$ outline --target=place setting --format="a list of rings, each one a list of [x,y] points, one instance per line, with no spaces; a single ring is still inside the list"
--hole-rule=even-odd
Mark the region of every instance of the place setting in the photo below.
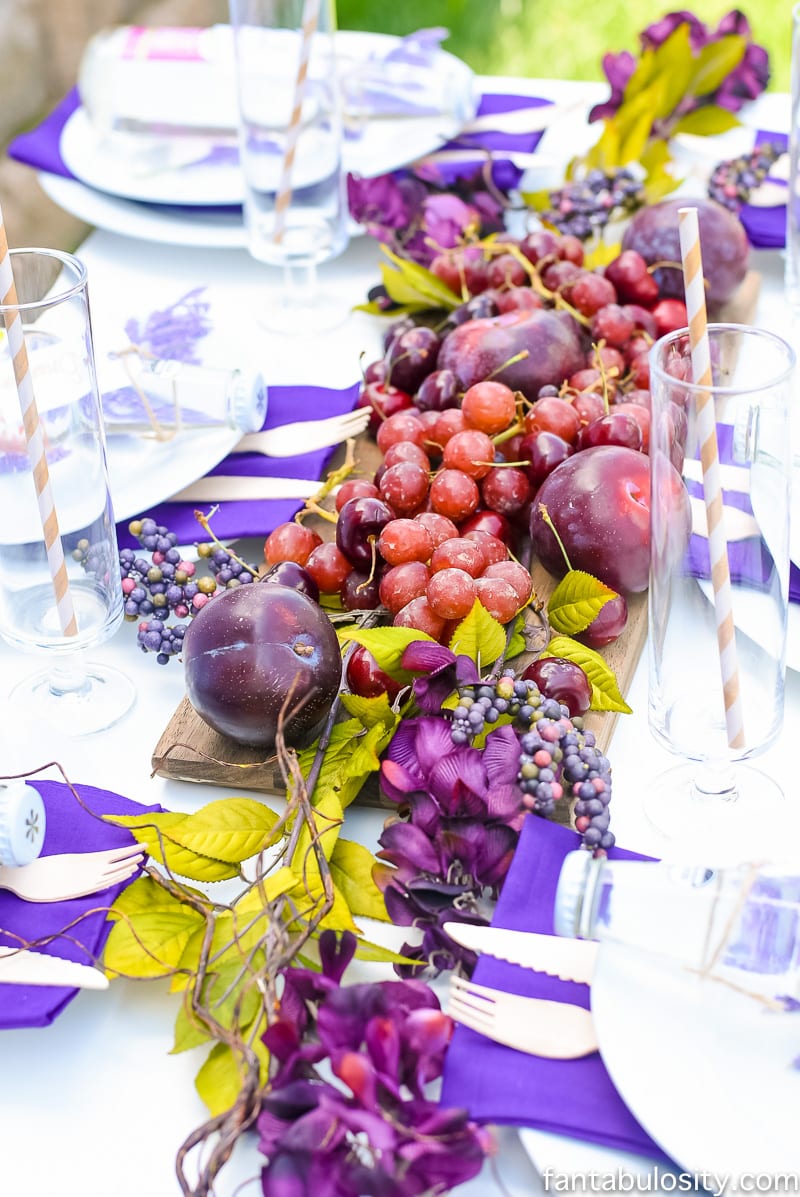
[[[98,227],[76,251],[17,248],[0,212],[0,632],[6,738],[0,763],[0,1023],[10,1055],[9,1183],[41,1192],[45,1164],[28,1151],[35,1085],[81,1113],[53,1128],[55,1152],[73,1137],[82,1165],[64,1168],[65,1197],[97,1193],[109,1163],[88,1142],[153,1141],[119,1189],[230,1196],[243,1191],[413,1196],[545,1192],[554,1182],[617,1175],[661,1193],[689,1187],[735,1194],[747,1175],[800,1177],[794,1120],[800,1094],[800,876],[792,852],[798,822],[791,737],[798,705],[800,591],[794,411],[797,365],[788,323],[795,266],[785,151],[797,130],[771,131],[767,56],[740,12],[711,25],[675,12],[644,28],[635,52],[603,59],[609,86],[476,75],[437,27],[398,35],[338,30],[329,0],[230,0],[230,24],[185,29],[114,27],[88,41],[72,92],[8,151],[36,171],[51,198]],[[106,1052],[120,1079],[113,1101],[71,1087]],[[19,1062],[42,1033],[50,1038],[35,1082]]]

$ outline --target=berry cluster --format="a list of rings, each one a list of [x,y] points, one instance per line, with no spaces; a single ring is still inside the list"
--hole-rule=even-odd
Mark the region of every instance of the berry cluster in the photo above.
[[[611,220],[631,213],[643,205],[646,198],[642,182],[626,169],[619,169],[609,173],[593,168],[582,180],[571,182],[549,194],[550,207],[542,213],[543,219],[563,233],[573,235],[583,242],[602,231]]]
[[[199,558],[207,562],[211,576],[198,576],[195,562],[184,560],[177,546],[177,536],[150,517],[130,522],[129,530],[149,557],[128,548],[120,549],[119,560],[125,619],[131,622],[139,620],[137,639],[142,651],[155,653],[158,663],[166,664],[170,657],[180,653],[187,620],[197,614],[218,591],[251,582],[254,575],[221,545],[202,543],[197,548]],[[92,566],[91,550],[86,548],[84,565],[88,569]],[[171,615],[180,622],[166,624]]]
[[[593,733],[584,730],[581,717],[570,717],[568,707],[541,693],[535,682],[516,678],[512,670],[507,670],[495,681],[459,687],[459,702],[452,715],[451,734],[454,745],[468,744],[484,730],[485,724],[494,724],[504,713],[512,716],[520,747],[519,771],[517,783],[523,794],[523,805],[535,813],[548,817],[567,790],[575,799],[576,828],[582,834],[584,845],[593,850],[611,848],[616,840],[610,829],[611,772],[609,760],[597,750]]]
[[[772,143],[765,143],[756,147],[748,154],[718,163],[711,175],[708,184],[708,196],[735,213],[749,201],[752,192],[761,185],[775,162],[785,151],[780,147]]]

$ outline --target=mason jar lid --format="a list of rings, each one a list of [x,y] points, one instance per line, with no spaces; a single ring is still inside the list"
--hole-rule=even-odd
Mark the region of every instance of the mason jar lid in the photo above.
[[[0,784],[0,866],[22,867],[39,856],[43,847],[46,823],[44,804],[37,790],[20,779]]]

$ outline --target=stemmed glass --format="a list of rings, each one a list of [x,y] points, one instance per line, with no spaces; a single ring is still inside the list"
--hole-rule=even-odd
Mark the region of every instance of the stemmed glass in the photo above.
[[[707,839],[718,851],[751,847],[770,827],[769,813],[782,793],[774,781],[745,762],[767,750],[782,730],[789,570],[790,405],[794,352],[780,337],[750,326],[711,324],[708,331],[712,366],[711,391],[691,382],[691,350],[686,329],[662,338],[651,349],[651,562],[649,592],[649,724],[657,742],[685,760],[647,783],[645,811],[664,836],[696,845]],[[722,490],[706,495],[708,437],[702,463],[698,405],[707,392],[711,397]],[[718,567],[712,578],[708,531],[718,515],[708,502],[720,497],[730,585]]]
[[[10,252],[17,302],[0,301],[0,316],[5,329],[20,321],[34,404],[23,421],[19,387],[6,332],[0,343],[0,636],[16,649],[48,659],[46,669],[22,680],[10,695],[15,708],[27,710],[35,720],[47,719],[73,735],[89,734],[114,724],[131,706],[136,695],[130,680],[114,668],[84,662],[83,651],[108,639],[124,618],[116,534],[108,481],[101,405],[96,381],[85,266],[73,255],[45,249],[21,249]],[[44,471],[52,500],[52,512],[45,517],[39,503]],[[46,472],[34,448],[43,444]],[[57,567],[63,555],[67,575]]]
[[[296,333],[331,328],[344,321],[348,308],[338,297],[319,288],[316,265],[340,254],[348,242],[346,199],[341,161],[341,116],[334,47],[335,14],[333,0],[229,0],[234,39],[239,117],[239,149],[245,191],[244,214],[249,253],[257,260],[283,269],[283,286],[276,299],[262,302],[257,313],[260,322],[273,331]]]

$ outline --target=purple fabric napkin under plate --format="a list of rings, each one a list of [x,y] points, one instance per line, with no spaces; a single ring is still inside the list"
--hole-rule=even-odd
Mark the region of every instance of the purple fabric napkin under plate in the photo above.
[[[54,939],[41,948],[48,954],[84,964],[94,964],[112,927],[104,913],[130,881],[101,892],[64,902],[29,903],[4,890],[0,892],[0,944],[20,947],[18,936],[29,942],[65,931],[65,937]],[[130,845],[134,840],[127,830],[111,826],[84,810],[65,783],[37,780],[29,781],[42,796],[46,813],[46,830],[43,856],[79,851],[97,851]],[[0,983],[0,1029],[48,1026],[80,991],[73,988]],[[129,815],[161,810],[160,805],[144,806],[113,793],[92,787],[79,785],[75,787],[83,803],[97,815]]]
[[[37,169],[69,178],[75,177],[67,167],[60,153],[60,140],[64,125],[81,103],[77,88],[73,88],[40,124],[14,138],[7,149],[9,157]],[[516,185],[522,173],[502,156],[503,152],[533,152],[542,136],[539,132],[527,134],[509,134],[487,131],[457,139],[438,148],[445,149],[463,149],[490,150],[497,160],[493,163],[493,177],[496,185],[507,189]],[[520,109],[541,107],[551,102],[544,99],[502,94],[487,94],[480,99],[477,116],[500,114]],[[446,183],[460,176],[471,174],[485,162],[485,154],[478,152],[475,161],[436,167]],[[201,207],[193,205],[192,211],[241,212],[241,206]],[[179,210],[181,205],[146,205],[153,208],[167,208],[172,211]]]
[[[336,416],[352,410],[358,398],[360,383],[341,390],[310,386],[270,386],[265,430],[298,420]],[[303,505],[302,499],[241,501],[222,502],[213,519],[213,531],[222,540],[251,536],[264,537],[279,524],[290,519]],[[328,447],[312,453],[302,453],[290,458],[269,458],[257,453],[231,454],[211,470],[209,474],[304,479],[321,477],[336,448]],[[164,502],[139,513],[151,516],[174,532],[182,545],[207,539],[192,513],[200,506],[206,512],[212,504]],[[130,535],[126,521],[117,526],[118,539],[121,547],[136,547],[137,543]]]
[[[482,1122],[529,1127],[671,1162],[639,1124],[619,1096],[598,1052],[577,1060],[561,1061],[530,1056],[496,1043],[458,1025],[446,1058],[441,1103],[467,1109],[472,1117]],[[498,903],[493,924],[501,927],[553,934],[553,904],[562,862],[567,853],[579,846],[579,836],[573,830],[532,816],[525,821],[518,846]],[[589,986],[567,982],[483,955],[476,966],[475,979],[478,983],[521,995],[570,1002],[589,1008]],[[614,848],[609,854],[612,859],[642,859],[637,854]]]
[[[768,553],[766,547],[754,539],[729,542],[728,547],[729,568],[733,582],[746,580],[758,587],[765,587],[770,584],[774,571],[774,563]],[[710,575],[710,564],[708,542],[706,538],[695,534],[691,538],[686,558],[687,570],[693,576],[707,579]],[[718,428],[718,444],[720,459],[723,463],[732,461],[732,428],[721,424]],[[734,507],[752,515],[752,509],[749,496],[741,491],[723,490],[723,501],[725,506]],[[789,584],[789,602],[800,602],[800,568],[790,561]],[[687,488],[692,496],[702,500],[704,492],[701,482],[686,481]]]

